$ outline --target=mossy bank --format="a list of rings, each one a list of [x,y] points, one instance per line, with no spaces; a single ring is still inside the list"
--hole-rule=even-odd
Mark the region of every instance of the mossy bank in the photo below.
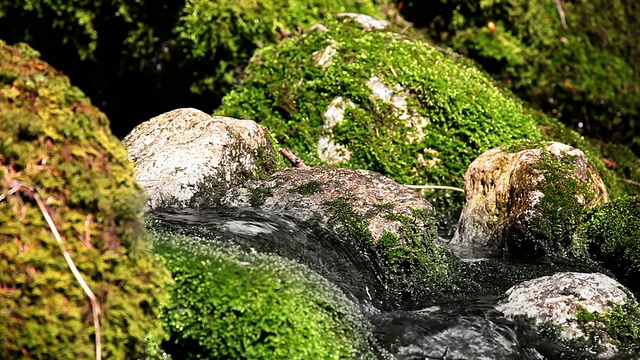
[[[244,252],[228,244],[224,245],[214,240],[181,235],[160,230],[155,230],[155,251],[161,255],[177,283],[171,292],[171,300],[163,311],[163,321],[172,336],[162,347],[171,354],[186,359],[213,358],[244,359],[353,359],[376,358],[371,332],[355,304],[348,300],[337,287],[304,266],[277,256]]]
[[[640,294],[640,282],[638,278],[640,274],[640,196],[619,199],[594,210],[588,214],[584,223],[581,227],[580,237],[587,243],[592,257],[603,264],[607,268],[612,271],[619,280],[631,289],[636,295]]]
[[[101,308],[102,353],[105,358],[116,359],[140,358],[147,353],[150,338],[158,342],[165,336],[158,318],[160,304],[166,294],[162,288],[170,278],[147,248],[145,231],[139,219],[145,199],[142,190],[134,181],[132,164],[128,161],[124,148],[110,132],[108,119],[63,75],[38,58],[39,53],[23,43],[12,47],[0,41],[0,189],[2,193],[0,208],[0,358],[94,358],[95,337],[91,306],[79,283],[75,279],[63,256],[64,247],[97,298]],[[60,247],[34,198],[37,191],[65,244]]]

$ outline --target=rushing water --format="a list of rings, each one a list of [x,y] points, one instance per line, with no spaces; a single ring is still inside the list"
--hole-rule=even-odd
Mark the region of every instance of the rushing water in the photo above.
[[[526,264],[508,262],[496,259],[469,259],[462,273],[483,283],[483,291],[477,291],[471,298],[460,298],[454,301],[449,297],[426,301],[419,310],[406,311],[406,304],[389,303],[389,287],[380,264],[374,254],[336,237],[321,226],[301,222],[285,215],[260,212],[254,209],[218,208],[214,209],[175,209],[155,210],[149,215],[152,226],[186,235],[192,235],[232,245],[243,250],[274,254],[294,260],[306,265],[335,284],[353,301],[358,304],[373,326],[375,336],[381,347],[398,359],[588,359],[596,356],[585,350],[572,348],[550,336],[535,331],[525,324],[512,322],[495,309],[499,295],[509,287],[520,281],[565,270],[578,270],[575,265],[550,263]]]

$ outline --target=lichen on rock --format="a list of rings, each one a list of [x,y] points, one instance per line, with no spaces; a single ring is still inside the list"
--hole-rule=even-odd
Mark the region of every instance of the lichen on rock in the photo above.
[[[68,78],[38,58],[39,54],[25,44],[10,46],[0,41],[0,332],[0,358],[94,358],[95,336],[91,307],[87,297],[66,263],[63,253],[34,198],[33,191],[37,191],[54,223],[71,258],[96,296],[101,308],[100,324],[103,357],[113,359],[141,358],[148,354],[149,340],[159,342],[165,335],[158,318],[160,304],[167,296],[163,288],[169,281],[168,273],[147,249],[146,233],[140,221],[144,200],[143,191],[133,178],[133,165],[127,158],[124,148],[110,132],[108,120]]]
[[[187,108],[174,110],[155,117],[137,126],[123,140],[130,157],[135,163],[137,180],[149,193],[149,208],[172,206],[216,206],[229,186],[239,184],[246,180],[264,178],[276,170],[282,163],[276,152],[268,130],[252,121],[221,117],[212,117],[198,110]]]

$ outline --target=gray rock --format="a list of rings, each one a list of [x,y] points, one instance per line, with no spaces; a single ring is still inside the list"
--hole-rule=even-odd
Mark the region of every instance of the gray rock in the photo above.
[[[582,151],[560,143],[550,142],[545,144],[521,143],[514,149],[499,147],[486,151],[470,165],[465,175],[465,186],[467,201],[461,215],[457,230],[450,244],[475,249],[479,251],[502,252],[509,256],[522,258],[549,255],[565,255],[570,252],[581,251],[579,244],[574,244],[574,235],[583,212],[609,199],[604,184]]]
[[[330,201],[345,201],[356,216],[368,220],[368,228],[373,238],[377,240],[387,231],[399,236],[408,231],[397,216],[411,218],[416,230],[426,234],[435,234],[436,228],[432,205],[416,192],[377,173],[365,170],[347,169],[323,167],[312,167],[308,168],[291,168],[280,170],[265,180],[250,181],[239,187],[230,189],[221,201],[223,205],[236,206],[251,206],[270,211],[284,213],[304,221],[314,220],[326,225],[334,215]],[[415,214],[416,210],[425,212],[431,217],[431,221],[425,222]]]
[[[609,277],[599,273],[583,273],[567,272],[539,278],[522,283],[509,289],[496,308],[510,318],[518,316],[524,316],[534,320],[535,324],[539,325],[550,322],[561,327],[560,335],[567,339],[579,339],[585,336],[584,332],[578,328],[578,322],[576,316],[576,311],[580,305],[591,312],[602,312],[612,308],[607,302],[622,304],[636,300],[625,293],[623,285]],[[605,333],[600,333],[600,344],[604,349],[605,356],[616,351],[616,347],[609,343],[609,339]]]
[[[227,117],[213,117],[195,109],[187,108],[170,111],[153,118],[137,126],[122,140],[130,157],[135,163],[137,181],[148,191],[150,208],[169,206],[181,207],[188,206],[205,206],[216,205],[228,187],[249,179],[255,179],[268,176],[276,169],[276,153],[267,130],[253,121],[236,119]]]

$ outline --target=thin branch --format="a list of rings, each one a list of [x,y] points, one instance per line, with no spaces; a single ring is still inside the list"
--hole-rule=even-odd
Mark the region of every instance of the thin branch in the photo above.
[[[633,180],[622,178],[619,179],[619,180],[633,185],[640,186],[640,182],[635,181]]]
[[[286,158],[291,164],[293,166],[297,168],[309,168],[309,166],[305,164],[303,160],[292,152],[292,151],[286,148],[279,148],[279,150],[278,150],[282,156]]]
[[[404,185],[410,188],[417,189],[441,189],[448,190],[459,191],[464,193],[466,191],[464,189],[456,187],[449,186],[429,185]]]
[[[39,189],[16,180],[11,180],[8,182],[12,183],[13,188],[9,191],[10,195],[16,192],[21,188],[26,189],[33,197],[36,201],[43,215],[62,251],[65,259],[74,276],[81,286],[85,293],[89,298],[92,306],[93,318],[95,332],[96,360],[101,360],[101,337],[99,317],[101,312],[97,298],[83,278],[65,247],[62,239],[51,217],[50,216],[44,203],[39,195]],[[4,194],[0,199],[1,202],[4,198]]]
[[[568,28],[566,21],[564,12],[562,8],[561,1],[562,0],[555,0],[557,7],[558,12],[561,20],[562,25],[565,30],[569,29]]]

